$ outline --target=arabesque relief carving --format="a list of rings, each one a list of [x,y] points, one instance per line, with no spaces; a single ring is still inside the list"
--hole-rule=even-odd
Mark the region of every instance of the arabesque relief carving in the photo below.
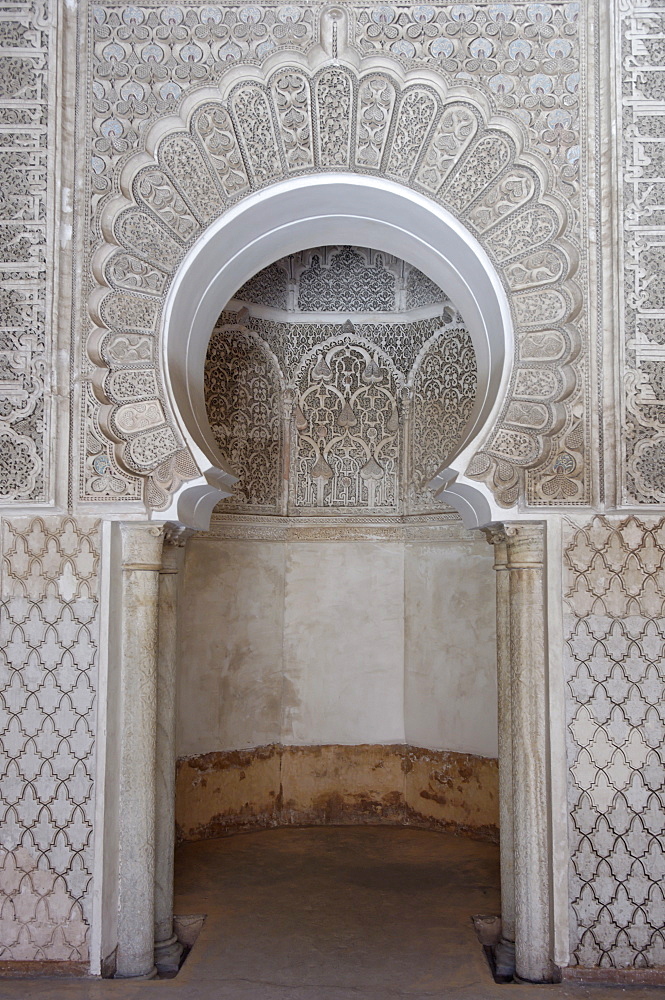
[[[50,497],[51,409],[44,400],[51,349],[48,315],[52,278],[49,266],[50,243],[52,239],[53,213],[48,196],[48,178],[54,169],[54,153],[49,124],[50,91],[53,86],[55,60],[51,58],[55,17],[44,2],[0,3],[2,61],[0,67],[0,166],[3,184],[0,193],[0,231],[3,240],[0,255],[0,494],[4,503],[44,502]]]
[[[506,99],[504,90],[447,82],[443,48],[431,68],[404,69],[398,60],[409,53],[390,44],[391,55],[363,62],[340,34],[341,19],[333,34],[338,57],[334,63],[313,45],[309,60],[293,51],[267,56],[262,68],[246,65],[243,75],[224,73],[196,99],[196,84],[211,81],[193,53],[178,92],[188,89],[187,103],[166,131],[144,130],[140,138],[117,119],[106,118],[107,153],[99,159],[99,195],[109,164],[123,195],[103,199],[99,207],[104,242],[95,253],[92,267],[97,285],[91,300],[94,328],[89,347],[102,431],[114,442],[113,459],[129,474],[154,479],[154,472],[185,449],[166,404],[155,347],[165,293],[183,255],[210,222],[245,195],[285,177],[334,168],[391,178],[431,197],[465,223],[491,257],[511,297],[517,344],[511,396],[484,453],[475,457],[467,473],[487,481],[501,504],[514,505],[526,474],[529,503],[585,503],[589,498],[585,456],[587,444],[580,380],[580,291],[574,279],[579,263],[574,241],[575,217],[557,189],[548,170],[553,150],[546,142],[526,144],[520,117],[509,117],[520,102]],[[161,57],[148,76],[164,78],[162,99],[176,113],[175,90],[167,101],[168,71],[162,66],[164,49],[194,29],[193,12],[171,24],[139,8],[134,22],[100,11],[97,31],[109,40],[98,45],[106,75],[117,73],[131,52],[143,52],[153,36]],[[570,35],[575,18],[549,17],[520,23],[519,32],[533,35],[526,48],[550,45],[552,64],[572,64],[569,41],[553,44],[555,22]],[[283,44],[304,45],[311,23],[300,8],[285,21],[282,7],[273,26]],[[539,120],[557,105],[551,77],[531,95],[531,115]],[[434,8],[436,16],[422,25],[437,24],[437,36],[464,37],[466,21]],[[504,45],[518,22],[509,17],[492,21],[483,14],[482,29]],[[232,29],[247,38],[260,31],[268,44],[267,8],[261,7],[256,17]],[[154,506],[167,503],[169,485],[163,480],[151,489]],[[573,119],[569,113],[549,128],[559,140]],[[564,168],[570,197],[576,167]],[[127,100],[138,108],[139,98],[127,89]],[[208,19],[203,34],[218,31]],[[478,49],[479,65],[491,55]],[[379,34],[390,26],[378,20]],[[116,383],[124,375],[122,394]]]
[[[221,452],[232,468],[241,471],[234,489],[233,502],[250,505],[253,510],[276,510],[279,504],[283,439],[282,426],[282,378],[275,358],[265,342],[252,331],[242,327],[229,325],[215,330],[210,341],[205,369],[205,387],[206,407],[212,429]]]
[[[399,416],[395,372],[390,360],[349,339],[340,343],[325,343],[320,350],[310,351],[302,364],[296,380],[297,394],[293,420],[297,434],[294,442],[295,460],[294,502],[297,507],[316,508],[364,507],[370,510],[396,510],[399,502]]]
[[[205,398],[209,421],[225,463],[239,477],[232,496],[219,504],[219,511],[291,514],[397,514],[444,510],[428,489],[429,479],[461,442],[478,387],[475,351],[462,318],[441,290],[404,261],[356,247],[324,247],[293,255],[266,268],[244,285],[221,315],[210,342],[205,367]],[[398,311],[416,288],[425,301],[424,312]],[[383,311],[365,310],[379,273]],[[340,289],[355,320],[340,321],[337,311]],[[297,308],[304,286],[306,304],[316,310],[305,317]],[[273,279],[277,282],[279,308],[274,308]]]
[[[621,210],[619,237],[621,244],[621,331],[626,349],[622,377],[621,502],[655,504],[665,503],[665,284],[662,277],[665,260],[665,217],[663,211],[665,192],[665,165],[662,152],[665,89],[661,71],[665,12],[657,3],[621,3],[616,14],[617,56],[621,70],[617,77],[619,161],[623,164],[622,184],[616,188]]]
[[[402,259],[372,249],[353,246],[327,246],[304,250],[275,262],[254,275],[234,296],[234,300],[293,312],[390,313],[436,305],[442,301],[443,293],[426,275]]]

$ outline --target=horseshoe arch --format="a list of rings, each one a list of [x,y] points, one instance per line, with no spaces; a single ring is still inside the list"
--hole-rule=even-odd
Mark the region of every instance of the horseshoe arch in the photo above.
[[[566,402],[576,385],[573,362],[579,347],[572,322],[580,304],[575,254],[565,235],[566,214],[551,192],[545,162],[526,148],[518,124],[495,114],[476,91],[446,87],[438,75],[421,69],[407,74],[387,58],[343,61],[281,52],[262,69],[232,68],[217,89],[190,94],[176,116],[158,121],[147,134],[144,151],[130,155],[118,179],[121,194],[108,201],[103,212],[104,241],[92,261],[96,284],[89,303],[96,329],[89,343],[102,428],[114,445],[116,458],[128,471],[146,477],[146,503],[161,515],[201,527],[234,478],[216,452],[202,407],[205,346],[216,317],[237,288],[256,271],[278,257],[314,244],[354,242],[396,254],[416,265],[449,294],[468,324],[478,359],[479,391],[471,421],[454,462],[447,462],[434,483],[439,495],[462,511],[470,524],[486,523],[500,507],[515,504],[518,471],[543,464],[549,456],[553,438],[567,419]]]

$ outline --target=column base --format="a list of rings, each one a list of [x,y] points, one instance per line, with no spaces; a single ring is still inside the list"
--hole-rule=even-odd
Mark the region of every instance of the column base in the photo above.
[[[561,972],[559,968],[549,961],[548,966],[546,970],[536,975],[528,977],[520,974],[516,971],[514,975],[514,982],[523,984],[542,985],[561,982]]]
[[[494,949],[495,971],[496,976],[503,978],[510,979],[515,975],[515,943],[502,937],[496,945]]]
[[[515,974],[512,981],[516,984],[531,985],[547,985],[552,984],[553,980],[551,978],[529,979]]]
[[[156,968],[160,973],[177,972],[179,968],[183,950],[183,946],[178,940],[174,933],[168,939],[155,943],[154,957]]]
[[[149,973],[135,975],[130,973],[124,974],[116,972],[113,978],[116,979],[132,979],[133,981],[152,980],[158,977],[158,971],[155,965]]]

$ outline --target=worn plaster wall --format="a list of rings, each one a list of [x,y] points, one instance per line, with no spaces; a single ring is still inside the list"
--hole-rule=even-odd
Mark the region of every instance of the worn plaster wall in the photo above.
[[[217,537],[194,539],[188,544],[181,597],[181,638],[178,695],[179,823],[184,836],[254,822],[311,821],[312,816],[413,817],[481,828],[496,827],[496,683],[492,552],[484,540],[453,523],[418,530],[378,527],[360,537],[335,537],[335,529],[310,528],[313,538],[288,537],[295,530],[284,525],[282,537],[225,537],[242,531],[237,522],[216,522]],[[408,766],[394,746],[414,746]],[[416,749],[420,746],[433,754],[429,769]],[[447,783],[453,771],[457,776],[454,794]],[[469,813],[465,814],[463,785],[467,785]]]
[[[282,731],[284,742],[291,744],[383,742],[397,742],[404,739],[403,676],[404,619],[403,604],[403,547],[387,541],[315,541],[288,544],[287,553],[284,615]]]
[[[178,756],[282,742],[287,744],[397,742],[404,739],[403,698],[403,548],[380,542],[292,542],[261,539],[193,539],[188,545],[182,598],[178,730]]]
[[[368,745],[280,746],[275,744],[250,750],[211,753],[182,759],[178,764],[176,808],[177,836],[184,840],[198,840],[256,828],[291,825],[348,824],[402,824],[424,828],[452,831],[496,842],[499,834],[497,760],[474,755],[424,749],[407,745]]]

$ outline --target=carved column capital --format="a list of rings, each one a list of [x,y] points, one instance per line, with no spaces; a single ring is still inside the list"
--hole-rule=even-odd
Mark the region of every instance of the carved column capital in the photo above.
[[[121,542],[121,562],[123,571],[150,571],[155,572],[160,570],[162,558],[162,549],[164,538],[162,527],[148,522],[120,522],[119,527]]]
[[[164,526],[164,543],[161,558],[160,575],[171,574],[178,574],[181,563],[179,553],[190,537],[196,534],[195,530],[173,522],[167,522]]]
[[[502,571],[507,569],[507,539],[503,524],[493,524],[481,529],[488,543],[494,547],[494,569],[498,571]]]
[[[166,522],[163,526],[164,544],[169,546],[180,547],[184,546],[189,539],[198,532],[194,529],[186,526],[177,522]]]
[[[545,522],[518,522],[505,524],[504,529],[506,538],[507,564],[509,569],[531,569],[542,568],[544,562],[545,542]]]

